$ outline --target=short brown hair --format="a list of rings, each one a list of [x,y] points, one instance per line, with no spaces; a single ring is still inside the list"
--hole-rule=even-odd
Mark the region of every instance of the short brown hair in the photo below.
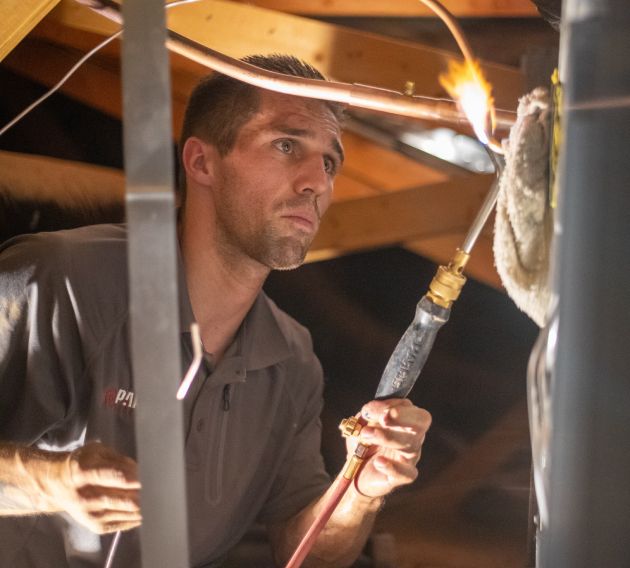
[[[183,147],[188,137],[195,136],[214,145],[222,156],[228,154],[235,144],[239,130],[260,108],[260,89],[225,75],[216,73],[206,77],[199,82],[190,95],[186,109],[178,149],[180,165],[178,188],[180,206],[185,201],[186,179],[182,158]],[[266,70],[304,78],[325,80],[324,76],[316,69],[307,63],[292,56],[277,54],[270,55],[254,55],[245,57],[241,60]],[[343,105],[335,102],[325,102],[341,123],[343,115]]]

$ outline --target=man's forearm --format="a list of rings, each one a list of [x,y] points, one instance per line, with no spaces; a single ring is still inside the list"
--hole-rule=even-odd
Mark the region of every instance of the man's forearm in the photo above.
[[[45,496],[37,480],[41,474],[46,474],[52,470],[58,468],[65,459],[67,454],[48,452],[28,447],[20,446],[8,443],[0,443],[0,516],[17,516],[33,514],[52,513],[56,510]]]
[[[377,513],[383,502],[383,498],[374,498],[366,497],[358,493],[352,483],[324,529],[320,534],[308,558],[303,564],[304,568],[309,566],[339,568],[351,565],[360,553],[369,535]],[[320,499],[307,507],[292,519],[280,527],[270,528],[275,557],[283,563],[289,559],[314,520],[327,502],[333,488],[332,486]]]

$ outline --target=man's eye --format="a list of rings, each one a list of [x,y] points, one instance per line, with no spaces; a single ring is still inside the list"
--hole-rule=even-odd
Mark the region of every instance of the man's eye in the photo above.
[[[325,172],[333,176],[336,172],[336,164],[334,160],[330,158],[326,157],[324,159],[324,168]]]
[[[286,139],[282,139],[275,142],[275,145],[277,149],[286,154],[288,154],[292,153],[294,149],[294,145],[293,141]]]

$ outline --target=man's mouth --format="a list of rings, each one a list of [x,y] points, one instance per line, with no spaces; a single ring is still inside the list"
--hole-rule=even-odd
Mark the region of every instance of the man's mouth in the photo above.
[[[317,220],[315,214],[311,212],[312,213],[292,211],[287,214],[282,215],[282,217],[291,221],[305,230],[310,232],[314,231],[317,226]]]

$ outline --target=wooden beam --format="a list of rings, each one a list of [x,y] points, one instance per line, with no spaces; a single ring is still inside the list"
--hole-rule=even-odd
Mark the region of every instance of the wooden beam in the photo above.
[[[369,185],[381,192],[389,192],[416,187],[420,185],[435,184],[448,180],[448,175],[409,158],[397,152],[383,147],[355,133],[346,131],[343,137],[343,142],[346,154],[349,158],[344,165],[343,170],[344,174]]]
[[[110,205],[124,204],[125,192],[125,184],[123,172],[115,169],[97,166],[78,162],[12,152],[0,151],[0,193],[18,200],[54,203],[64,208],[98,208]]]
[[[431,252],[431,240],[441,240],[440,233],[451,237],[469,223],[490,183],[486,176],[472,176],[460,180],[428,185],[400,192],[375,195],[373,189],[342,176],[339,182],[342,187],[345,183],[357,184],[357,193],[363,197],[355,199],[350,196],[335,200],[326,215],[307,261],[311,261],[354,251],[400,243],[423,236],[429,251],[428,257],[434,259],[438,256]],[[55,202],[61,206],[70,206],[81,203],[89,207],[124,203],[124,174],[118,170],[39,156],[32,156],[0,151],[0,189],[3,193],[26,199]]]
[[[244,3],[252,4],[268,9],[309,16],[358,16],[381,17],[433,17],[434,15],[425,5],[416,0],[299,0],[235,0]],[[443,4],[455,15],[459,17],[525,17],[538,16],[538,12],[530,0],[505,0],[498,2],[494,0],[443,0]]]
[[[248,54],[290,53],[313,64],[329,77],[344,82],[369,84],[400,91],[408,80],[415,82],[417,93],[433,97],[445,96],[443,88],[439,85],[438,76],[446,67],[453,54],[421,45],[365,33],[305,18],[252,6],[219,0],[206,0],[202,2],[179,6],[169,11],[169,28],[199,43],[235,57],[241,57]],[[495,100],[500,108],[515,109],[518,98],[524,91],[523,75],[515,69],[493,64],[484,64],[483,68],[494,89]],[[103,23],[103,18],[89,13],[89,9],[67,0],[63,0],[59,8],[52,13],[50,17],[67,26],[104,34],[112,31],[112,23]]]
[[[393,245],[440,235],[464,232],[472,221],[491,183],[491,176],[470,175],[462,178],[357,200],[333,203],[323,220],[321,227],[307,258],[310,261],[333,257],[345,253],[377,247]]]
[[[0,6],[0,62],[11,51],[60,0],[3,0]]]

